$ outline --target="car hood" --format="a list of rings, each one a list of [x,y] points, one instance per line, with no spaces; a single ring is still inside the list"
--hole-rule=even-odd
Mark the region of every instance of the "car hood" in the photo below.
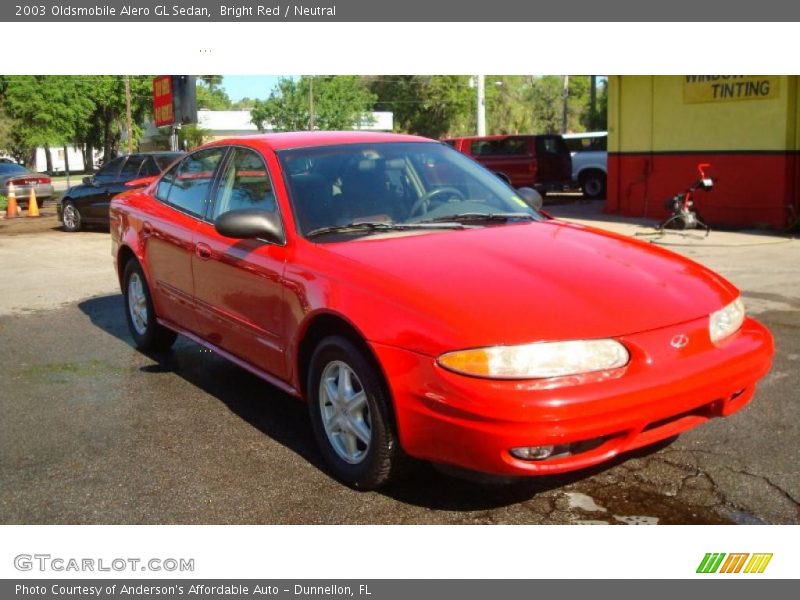
[[[447,332],[447,345],[466,347],[493,344],[515,344],[535,341],[613,337],[661,328],[703,317],[727,304],[738,295],[737,289],[717,274],[696,263],[657,246],[591,228],[554,220],[543,222],[506,225],[412,235],[366,237],[359,240],[326,244],[318,246],[347,263],[348,282],[392,299],[395,304],[424,317],[424,321]]]

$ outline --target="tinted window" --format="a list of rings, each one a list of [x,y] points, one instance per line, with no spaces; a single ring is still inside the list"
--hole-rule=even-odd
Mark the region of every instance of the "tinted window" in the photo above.
[[[181,156],[181,153],[173,153],[169,154],[163,154],[155,155],[152,157],[155,161],[160,173],[172,164],[175,160]]]
[[[120,173],[120,179],[124,180],[137,178],[141,166],[144,161],[145,157],[140,155],[131,155],[126,161]]]
[[[96,180],[107,181],[115,180],[119,174],[120,169],[125,161],[125,157],[119,157],[105,165],[96,173],[94,177]]]
[[[264,162],[256,152],[242,148],[235,148],[220,180],[220,184],[217,190],[212,216],[212,220],[226,212],[239,209],[256,208],[272,212],[276,210],[276,202],[269,176]]]
[[[170,170],[160,181],[156,193],[157,198],[171,205],[197,216],[202,215],[206,198],[213,179],[214,173],[224,153],[225,148],[213,148],[197,152],[187,157]]]
[[[562,137],[558,136],[540,136],[536,138],[536,150],[538,156],[548,155],[556,155],[569,153],[569,151]]]
[[[523,155],[527,154],[527,141],[523,138],[508,138],[497,140],[478,140],[471,143],[470,153],[477,156],[506,156]]]
[[[160,174],[161,170],[152,156],[147,156],[139,172],[139,177],[145,177],[156,176]]]

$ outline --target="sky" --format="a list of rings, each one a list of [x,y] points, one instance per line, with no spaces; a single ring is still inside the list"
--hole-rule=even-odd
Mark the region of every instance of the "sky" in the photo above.
[[[223,75],[223,87],[232,101],[237,101],[245,97],[254,98],[266,99],[278,80],[280,76],[270,75]]]

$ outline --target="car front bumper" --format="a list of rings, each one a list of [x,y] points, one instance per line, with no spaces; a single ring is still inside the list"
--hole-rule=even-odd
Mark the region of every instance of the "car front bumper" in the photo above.
[[[631,362],[624,368],[603,374],[593,374],[580,383],[566,378],[549,380],[488,380],[459,375],[439,367],[432,357],[380,344],[371,344],[386,373],[393,397],[402,448],[411,456],[478,472],[500,475],[545,475],[575,470],[601,463],[627,451],[658,442],[717,417],[729,416],[751,401],[757,381],[769,371],[774,347],[768,330],[750,318],[737,333],[716,346],[708,338],[708,318],[681,325],[619,338],[631,352]],[[511,448],[551,445],[567,451],[546,460],[521,460],[510,453]],[[669,343],[678,335],[689,335],[689,345],[675,350]]]

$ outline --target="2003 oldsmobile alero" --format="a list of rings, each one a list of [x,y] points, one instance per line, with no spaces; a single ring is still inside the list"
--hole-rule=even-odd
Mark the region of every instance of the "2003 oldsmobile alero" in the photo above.
[[[514,190],[490,172],[445,144],[413,136],[356,132],[315,132],[265,135],[213,142],[187,155],[144,188],[116,196],[111,205],[113,253],[125,299],[125,314],[136,346],[145,351],[168,349],[179,332],[308,403],[314,434],[329,468],[340,480],[364,490],[386,483],[408,456],[467,470],[504,476],[552,474],[586,467],[739,410],[752,398],[757,381],[768,372],[774,348],[769,331],[746,315],[738,291],[722,277],[691,261],[646,243],[552,219],[538,209],[533,190]]]

